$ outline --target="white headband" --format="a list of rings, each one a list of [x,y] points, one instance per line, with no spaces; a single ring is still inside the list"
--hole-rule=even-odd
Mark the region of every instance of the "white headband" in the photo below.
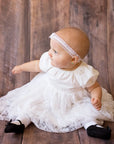
[[[65,51],[66,50],[67,53],[72,56],[78,56],[79,58],[79,60],[81,60],[80,56],[69,46],[66,42],[55,33],[52,33],[49,37],[49,38],[57,40],[63,47]]]

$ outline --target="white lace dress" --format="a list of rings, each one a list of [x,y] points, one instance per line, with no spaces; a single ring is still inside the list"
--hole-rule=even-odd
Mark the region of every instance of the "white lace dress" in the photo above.
[[[40,63],[40,68],[42,72],[36,75],[30,82],[23,86],[19,88],[13,90],[9,92],[4,96],[0,100],[0,120],[8,120],[12,119],[14,120],[18,117],[22,115],[27,115],[36,126],[41,129],[46,131],[55,132],[68,132],[83,127],[87,123],[93,121],[103,122],[105,120],[110,121],[114,121],[114,102],[111,95],[104,89],[102,89],[103,93],[102,100],[102,108],[99,112],[93,107],[90,101],[90,97],[89,93],[85,89],[85,87],[88,87],[94,84],[98,76],[98,72],[92,67],[83,62],[78,68],[72,71],[67,71],[51,66],[50,59],[47,52],[41,56]]]

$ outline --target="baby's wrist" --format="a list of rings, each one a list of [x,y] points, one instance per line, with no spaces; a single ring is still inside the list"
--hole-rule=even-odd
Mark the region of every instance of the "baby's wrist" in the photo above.
[[[91,98],[96,98],[100,100],[101,100],[101,96],[99,95],[91,95]]]
[[[20,70],[23,71],[23,64],[21,65],[19,65]]]

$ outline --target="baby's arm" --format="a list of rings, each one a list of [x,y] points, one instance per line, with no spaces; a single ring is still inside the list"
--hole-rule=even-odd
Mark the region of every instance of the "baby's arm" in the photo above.
[[[101,104],[102,106],[101,102],[102,94],[102,90],[99,84],[98,83],[97,81],[95,84],[88,88],[87,89],[89,93],[90,91],[91,97],[91,102],[96,109],[99,110],[101,109]]]
[[[39,64],[39,60],[36,60],[32,61],[25,63],[21,65],[15,66],[12,71],[13,74],[15,74],[23,72],[23,71],[28,72],[40,72]]]

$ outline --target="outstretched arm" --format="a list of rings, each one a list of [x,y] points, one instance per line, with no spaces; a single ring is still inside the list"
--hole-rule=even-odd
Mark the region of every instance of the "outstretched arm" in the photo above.
[[[15,66],[12,71],[13,75],[14,74],[20,73],[24,71],[25,72],[40,72],[39,64],[39,60],[36,60],[32,61],[25,63],[21,65]]]
[[[89,93],[90,91],[91,97],[91,102],[96,109],[99,110],[100,110],[102,105],[101,102],[102,94],[102,90],[98,82],[95,83],[95,84],[88,88],[87,89]]]

